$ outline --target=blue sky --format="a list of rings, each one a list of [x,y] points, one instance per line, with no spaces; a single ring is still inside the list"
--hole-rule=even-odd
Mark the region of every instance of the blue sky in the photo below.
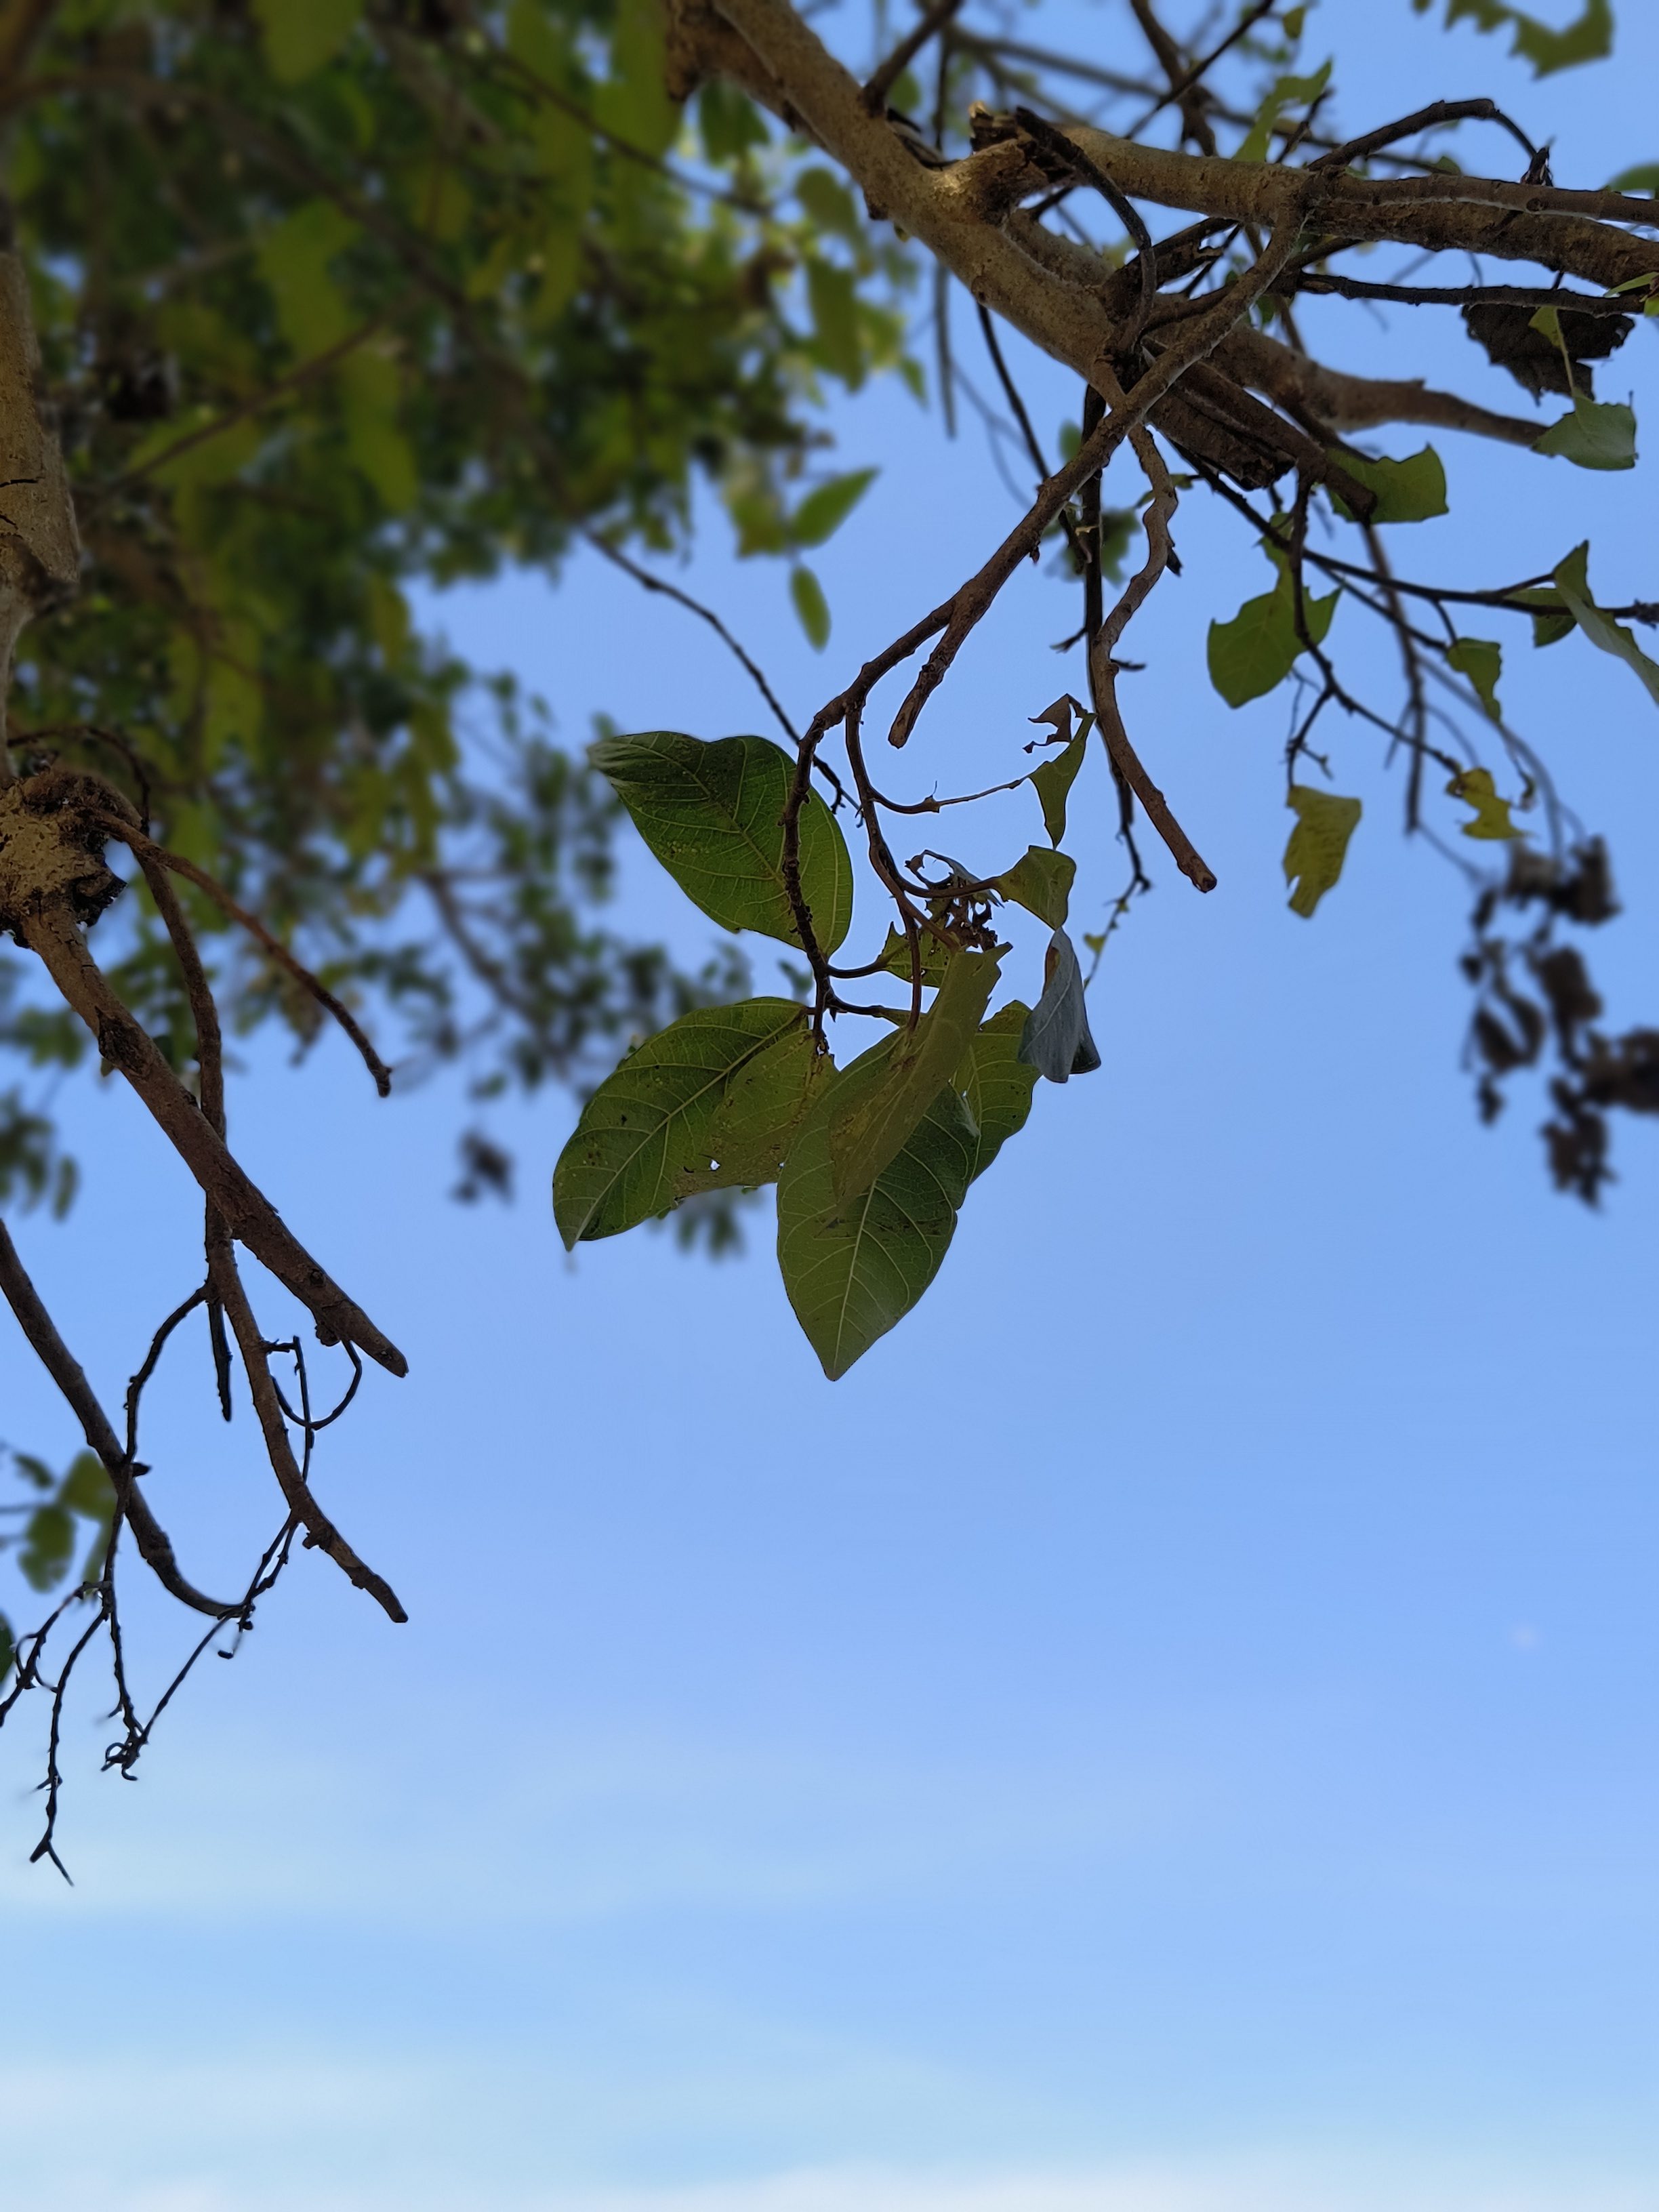
[[[758,1218],[746,1259],[710,1266],[643,1233],[563,1257],[543,1194],[573,1114],[557,1097],[499,1114],[525,1185],[514,1209],[447,1205],[458,1099],[439,1085],[382,1106],[331,1042],[301,1072],[261,1054],[234,1097],[234,1133],[254,1171],[411,1355],[407,1383],[375,1377],[322,1462],[327,1498],[410,1607],[399,1631],[307,1557],[234,1664],[204,1671],[128,1790],[95,1774],[100,1724],[83,1711],[70,1729],[70,1890],[22,1863],[38,1819],[31,1746],[8,1742],[0,1785],[0,1908],[11,2055],[0,2082],[6,2201],[40,2212],[1635,2212],[1659,2197],[1655,1537],[1650,1341],[1659,1153],[1651,1128],[1620,1132],[1621,1181],[1597,1217],[1548,1190],[1529,1096],[1482,1132],[1461,1074],[1462,886],[1431,854],[1406,849],[1370,741],[1334,732],[1335,781],[1368,805],[1343,883],[1310,925],[1284,908],[1281,699],[1232,714],[1203,680],[1203,632],[1268,576],[1229,525],[1182,513],[1187,574],[1135,625],[1131,725],[1222,884],[1202,902],[1168,869],[1109,951],[1092,1006],[1103,1073],[1042,1096],[1029,1130],[974,1194],[943,1276],[917,1314],[832,1388],[793,1328]],[[776,571],[730,562],[716,526],[691,571],[805,709],[969,568],[1014,512],[969,427],[956,450],[891,386],[842,410],[842,453],[884,475],[820,562],[836,626],[822,660],[800,642]],[[573,742],[600,708],[628,727],[763,728],[740,676],[695,626],[580,563],[556,592],[521,580],[441,607],[457,641],[544,689]],[[191,1212],[170,1158],[122,1094],[65,1100],[90,1185],[70,1224],[17,1230],[73,1343],[112,1397],[164,1300],[191,1282]],[[1505,702],[1613,846],[1626,915],[1595,951],[1614,1019],[1654,1018],[1659,908],[1642,826],[1659,816],[1659,724],[1630,673],[1577,642],[1513,657]],[[1314,19],[1348,63],[1345,121],[1487,89],[1559,142],[1558,174],[1589,183],[1657,152],[1644,105],[1659,33],[1627,21],[1615,62],[1534,88],[1491,39],[1441,34],[1393,1]],[[1601,595],[1652,594],[1654,542],[1643,477],[1603,478],[1444,439],[1454,514],[1395,540],[1425,574],[1529,573],[1589,534]],[[1070,597],[1032,575],[969,649],[914,750],[918,790],[1001,761],[1054,689]],[[206,1579],[270,1517],[244,1423],[225,1437],[183,1363],[160,1383],[156,1478]],[[9,1352],[4,1433],[59,1457],[74,1440],[46,1386]],[[1079,785],[1085,927],[1118,881],[1103,777]],[[1425,369],[1513,407],[1462,338],[1401,318]],[[1602,384],[1654,409],[1654,331],[1641,331]],[[703,939],[641,865],[630,909]],[[1332,635],[1355,671],[1389,672],[1349,607]],[[1061,379],[1023,362],[1047,434],[1073,403]],[[1035,835],[1023,796],[978,837]],[[1350,322],[1341,358],[1374,362],[1373,326]]]

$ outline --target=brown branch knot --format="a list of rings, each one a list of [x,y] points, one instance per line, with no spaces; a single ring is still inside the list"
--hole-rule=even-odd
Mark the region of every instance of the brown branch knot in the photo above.
[[[80,926],[95,922],[125,888],[103,860],[107,832],[94,817],[112,811],[137,822],[129,804],[111,785],[88,772],[55,764],[0,789],[0,929],[9,933],[21,947],[29,945],[29,925],[49,907],[66,909]]]

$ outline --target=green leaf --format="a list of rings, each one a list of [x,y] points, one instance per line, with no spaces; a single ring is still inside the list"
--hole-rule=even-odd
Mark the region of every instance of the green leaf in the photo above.
[[[698,98],[698,123],[705,155],[712,163],[738,158],[750,149],[768,144],[769,133],[764,121],[749,97],[718,78],[703,84]]]
[[[919,931],[922,982],[926,988],[938,988],[954,955],[924,927]],[[883,967],[908,985],[913,978],[908,942],[903,933],[891,925],[879,957]]]
[[[36,1592],[45,1592],[61,1582],[68,1572],[76,1542],[74,1519],[67,1510],[56,1504],[38,1507],[27,1520],[17,1561],[26,1580]]]
[[[1377,502],[1370,519],[1372,523],[1410,523],[1448,513],[1444,468],[1436,449],[1427,446],[1416,454],[1401,459],[1374,459],[1344,450],[1334,454],[1343,469],[1364,488],[1375,493]],[[1333,492],[1333,501],[1346,516],[1349,512],[1339,495]]]
[[[1057,847],[1064,838],[1070,789],[1083,763],[1086,740],[1086,730],[1032,771],[1030,780],[1040,800],[1045,829],[1052,844]]]
[[[1646,163],[1627,168],[1611,179],[1604,188],[1608,191],[1632,194],[1644,192],[1659,197],[1659,163]]]
[[[810,492],[797,508],[788,525],[790,541],[798,547],[814,548],[824,543],[847,518],[879,471],[874,468],[867,468],[835,477]]]
[[[1066,919],[1076,865],[1073,858],[1060,852],[1032,846],[1013,867],[994,879],[1002,896],[1020,905],[1053,928],[1061,927]]]
[[[1294,596],[1288,573],[1282,573],[1273,591],[1245,603],[1231,622],[1211,623],[1207,648],[1209,672],[1215,689],[1235,708],[1272,690],[1288,676],[1303,648],[1296,633]],[[1323,598],[1304,595],[1304,613],[1308,634],[1316,645],[1328,632],[1340,592]]]
[[[414,452],[398,424],[402,381],[396,360],[376,349],[365,345],[353,351],[341,364],[337,374],[347,422],[349,454],[354,465],[374,488],[389,513],[403,514],[415,504],[419,488],[418,468]]]
[[[78,1454],[64,1476],[57,1502],[83,1517],[106,1523],[113,1518],[116,1501],[113,1486],[101,1461],[89,1450]]]
[[[602,738],[589,749],[588,758],[614,787],[648,848],[702,911],[728,930],[752,929],[792,945],[799,943],[782,875],[783,812],[793,778],[794,763],[781,747],[757,735],[705,742],[678,732],[660,731]],[[799,817],[799,886],[822,949],[834,952],[844,939],[851,919],[853,884],[850,859],[839,826],[817,793],[809,792]]]
[[[1323,896],[1340,878],[1348,843],[1362,814],[1362,801],[1328,793],[1314,786],[1293,785],[1286,802],[1298,817],[1285,848],[1283,865],[1286,880],[1297,882],[1288,904],[1292,911],[1310,919]]]
[[[680,109],[666,92],[667,64],[666,29],[663,0],[617,0],[611,39],[610,77],[595,94],[594,108],[598,119],[632,147],[656,156],[667,152],[679,128]]]
[[[1565,458],[1583,468],[1619,471],[1636,466],[1636,420],[1632,409],[1623,403],[1601,404],[1578,395],[1574,398],[1572,413],[1559,417],[1534,441],[1533,450],[1542,454]]]
[[[762,999],[728,1006],[694,1010],[638,1047],[590,1098],[556,1167],[552,1186],[556,1224],[567,1247],[618,1233],[669,1210],[693,1191],[763,1182],[776,1175],[793,1130],[805,1109],[815,1054],[808,1012],[790,1000]],[[733,1088],[759,1073],[739,1093]]]
[[[1559,593],[1551,588],[1530,588],[1516,592],[1510,596],[1531,611],[1534,648],[1541,648],[1557,642],[1571,633],[1576,625]]]
[[[273,76],[283,84],[296,83],[318,70],[337,52],[362,15],[363,0],[255,0],[266,60]]]
[[[1586,636],[1601,650],[1626,661],[1656,702],[1659,705],[1659,665],[1639,647],[1632,632],[1598,609],[1591,598],[1587,575],[1589,545],[1587,540],[1560,562],[1553,572],[1556,586],[1569,612]]]
[[[1005,1006],[979,1029],[955,1075],[955,1086],[961,1094],[977,1130],[969,1179],[975,1180],[990,1166],[1004,1142],[1021,1130],[1029,1115],[1039,1071],[1020,1059],[1018,1047],[1031,1011],[1018,1000]]]
[[[831,620],[827,601],[815,574],[803,564],[796,564],[790,573],[789,586],[792,601],[806,636],[816,649],[823,650],[830,635]]]
[[[844,1113],[870,1087],[880,1085],[895,1040],[885,1040],[836,1077],[805,1121],[785,1163],[778,1184],[778,1257],[786,1294],[828,1377],[836,1379],[918,1303],[935,1276],[951,1242],[977,1157],[978,1136],[961,1097],[949,1083],[942,1086],[897,1152],[867,1189],[847,1202],[836,1196],[830,1148],[830,1118]]]
[[[1045,985],[1041,997],[1023,1026],[1018,1053],[1018,1060],[1053,1082],[1065,1084],[1072,1075],[1095,1072],[1103,1064],[1089,1029],[1084,981],[1075,951],[1064,928],[1055,928],[1045,960]]]
[[[1572,65],[1605,58],[1612,50],[1613,19],[1609,0],[1588,0],[1580,15],[1562,29],[1554,29],[1504,0],[1448,0],[1445,20],[1448,28],[1463,19],[1472,19],[1481,31],[1513,28],[1511,55],[1531,61],[1537,78]],[[1425,12],[1431,0],[1413,0],[1417,12]]]
[[[888,1048],[880,1079],[848,1092],[830,1116],[828,1139],[835,1192],[847,1200],[868,1188],[907,1142],[945,1083],[948,1083],[969,1048],[1000,970],[996,955],[963,951],[950,962],[933,1004],[913,1029],[901,1031]]]
[[[1285,107],[1292,105],[1310,105],[1320,96],[1330,79],[1333,64],[1329,59],[1311,75],[1279,76],[1258,110],[1246,136],[1232,158],[1240,161],[1260,163],[1266,159],[1273,127]]]
[[[1447,666],[1467,678],[1476,690],[1489,716],[1495,721],[1501,719],[1501,708],[1495,690],[1501,674],[1502,660],[1501,647],[1498,642],[1469,637],[1459,637],[1446,652]]]
[[[862,243],[863,228],[854,198],[844,184],[828,169],[814,167],[801,173],[795,180],[796,195],[805,212],[819,230],[839,235],[855,246]]]
[[[1445,787],[1449,794],[1474,809],[1474,819],[1462,825],[1463,835],[1479,841],[1513,840],[1525,835],[1510,819],[1510,802],[1497,794],[1491,772],[1482,766],[1468,769],[1453,777]]]
[[[853,272],[816,258],[808,261],[806,271],[807,289],[817,349],[823,364],[854,390],[864,380],[865,366],[858,311],[856,279]]]
[[[360,227],[329,200],[319,197],[305,203],[264,235],[256,252],[260,272],[273,296],[283,335],[300,358],[310,358],[337,344],[353,328],[353,313],[330,273],[334,259],[360,236]]]

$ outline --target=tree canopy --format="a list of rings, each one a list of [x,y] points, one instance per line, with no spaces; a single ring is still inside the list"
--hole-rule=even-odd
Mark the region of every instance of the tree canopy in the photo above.
[[[383,1092],[436,1060],[462,1061],[476,1095],[561,1080],[586,1102],[553,1174],[554,1225],[569,1246],[672,1214],[718,1243],[742,1194],[776,1185],[777,1262],[824,1373],[838,1377],[928,1290],[974,1182],[1026,1127],[1038,1085],[1096,1070],[1087,985],[1157,866],[1208,894],[1224,862],[1198,852],[1118,696],[1133,617],[1179,560],[1174,523],[1183,501],[1218,501],[1261,550],[1250,594],[1206,634],[1208,676],[1228,709],[1285,689],[1288,904],[1313,922],[1364,826],[1325,743],[1346,720],[1396,761],[1402,822],[1472,875],[1471,1051],[1486,1117],[1525,1069],[1548,1080],[1547,1164],[1559,1186],[1595,1204],[1608,1176],[1609,1114],[1659,1112],[1659,1029],[1609,1033],[1577,938],[1617,912],[1609,855],[1524,729],[1527,656],[1543,647],[1614,654],[1659,707],[1658,604],[1604,605],[1587,544],[1519,579],[1492,568],[1446,580],[1413,573],[1408,526],[1446,512],[1445,436],[1509,446],[1516,473],[1635,468],[1636,416],[1595,377],[1659,307],[1659,167],[1558,182],[1545,145],[1485,97],[1371,117],[1305,8],[1260,0],[1188,25],[1128,0],[1103,38],[975,0],[933,0],[904,22],[744,0],[15,0],[0,12],[0,431],[9,461],[0,598],[13,664],[0,768],[0,1206],[71,1203],[76,1176],[40,1100],[40,1074],[101,1063],[130,1082],[201,1189],[204,1279],[157,1332],[117,1424],[98,1401],[0,1224],[0,1289],[87,1437],[67,1472],[16,1453],[15,1564],[55,1609],[20,1635],[0,1616],[0,1721],[33,1692],[52,1709],[44,1856],[56,1858],[57,1719],[74,1664],[101,1633],[112,1656],[120,1730],[107,1763],[130,1772],[153,1726],[129,1692],[118,1627],[119,1539],[215,1638],[246,1625],[302,1539],[400,1619],[398,1598],[318,1504],[307,1475],[321,1431],[301,1342],[269,1343],[240,1268],[249,1254],[300,1299],[356,1385],[363,1356],[401,1374],[398,1347],[291,1234],[227,1142],[223,1036],[340,1022]],[[966,326],[978,322],[1031,504],[938,606],[894,606],[890,637],[862,639],[798,726],[739,639],[666,572],[712,489],[744,555],[781,562],[805,636],[827,649],[830,616],[810,556],[856,514],[872,473],[835,457],[828,404],[892,373],[949,428]],[[604,729],[578,754],[510,677],[465,666],[422,620],[434,586],[562,564],[577,548],[623,568],[665,619],[708,623],[748,673],[763,732]],[[279,1528],[242,1589],[215,1597],[188,1579],[140,1484],[142,1391],[172,1338],[201,1316],[221,1407],[251,1407],[281,1492]],[[1030,787],[1028,848],[986,852],[927,754],[929,703],[1022,563],[1046,556],[1077,594],[1066,690],[1033,668],[1030,731],[1011,737],[1002,792]],[[1521,387],[1504,410],[1424,382],[1402,313],[1374,376],[1327,365],[1308,344],[1302,301],[1459,319],[1474,350]],[[691,974],[607,909],[621,838],[635,836],[725,939]],[[1073,933],[1067,799],[1085,772],[1115,789],[1123,886],[1103,932]],[[1497,0],[1448,0],[1546,76],[1611,50],[1607,0],[1556,28]],[[1037,434],[999,326],[1075,376],[1076,420],[1058,451]],[[1344,599],[1393,640],[1400,696],[1370,696],[1329,637]],[[784,946],[795,995],[751,997],[744,933]],[[504,1184],[510,1164],[469,1131],[463,1189]],[[958,807],[949,841],[974,856],[903,855],[928,817]],[[1102,471],[1122,447],[1141,479],[1133,507],[1103,505]],[[1048,933],[1032,973],[1004,935],[1011,906]],[[1421,445],[1384,453],[1372,434],[1401,425]]]

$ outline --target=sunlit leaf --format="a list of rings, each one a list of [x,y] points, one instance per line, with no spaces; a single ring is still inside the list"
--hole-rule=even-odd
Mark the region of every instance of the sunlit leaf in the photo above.
[[[1525,833],[1510,820],[1510,802],[1498,795],[1490,770],[1476,766],[1455,775],[1446,786],[1447,793],[1474,810],[1474,818],[1462,825],[1463,836],[1480,841],[1514,840]]]
[[[792,1000],[766,999],[691,1012],[639,1046],[589,1099],[554,1171],[553,1197],[556,1222],[566,1246],[617,1234],[667,1210],[694,1191],[763,1182],[775,1176],[805,1104],[814,1055],[809,1014]],[[733,1089],[758,1069],[761,1078],[737,1095]]]
[[[1362,816],[1362,803],[1358,799],[1339,796],[1313,786],[1292,785],[1286,802],[1298,817],[1286,846],[1283,865],[1286,880],[1297,884],[1288,902],[1291,910],[1306,918],[1312,917],[1322,896],[1340,881],[1349,841]]]
[[[919,929],[919,950],[923,985],[935,989],[943,979],[953,954],[925,928]],[[908,985],[913,978],[909,944],[903,932],[890,925],[880,957],[883,967]]]
[[[675,732],[603,738],[589,749],[589,758],[616,789],[651,851],[704,913],[729,930],[753,929],[787,943],[799,943],[782,872],[783,813],[794,775],[794,763],[778,745],[755,735],[707,742]],[[829,952],[839,948],[851,921],[853,888],[850,858],[838,823],[817,794],[809,792],[799,817],[799,882],[818,942]]]

